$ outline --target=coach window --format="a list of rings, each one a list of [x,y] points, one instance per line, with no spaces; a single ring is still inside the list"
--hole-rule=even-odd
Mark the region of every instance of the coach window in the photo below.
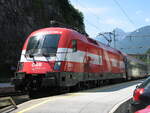
[[[73,52],[76,52],[77,50],[77,40],[72,40],[72,46]]]

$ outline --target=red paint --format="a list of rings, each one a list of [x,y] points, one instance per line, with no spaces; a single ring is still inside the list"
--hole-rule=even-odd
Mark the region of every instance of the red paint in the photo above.
[[[150,105],[148,106],[144,109],[140,110],[134,113],[150,113]]]
[[[30,34],[26,41],[24,45],[23,50],[26,50],[28,42],[28,41],[32,35],[33,36],[39,33],[48,34],[61,34],[61,37],[58,46],[58,48],[72,48],[72,44],[71,41],[73,40],[77,40],[77,44],[78,51],[82,51],[86,53],[83,59],[84,59],[83,63],[80,63],[68,61],[62,61],[61,63],[61,67],[60,71],[65,72],[82,72],[101,73],[105,72],[112,73],[124,73],[125,71],[125,69],[124,68],[120,68],[119,63],[119,62],[123,62],[124,56],[122,53],[117,50],[107,46],[99,42],[96,42],[96,44],[92,43],[85,36],[73,30],[62,28],[45,28],[36,31]],[[43,74],[49,72],[54,72],[55,70],[53,69],[55,61],[36,61],[36,64],[34,64],[34,62],[29,61],[31,62],[25,62],[22,70],[19,70],[19,72],[25,72],[28,74]],[[88,55],[89,53],[92,54],[100,56],[102,56],[102,65],[94,64],[90,63],[95,60]],[[115,67],[111,65],[113,65],[111,61],[111,59],[115,59],[117,61],[116,65],[118,65]]]

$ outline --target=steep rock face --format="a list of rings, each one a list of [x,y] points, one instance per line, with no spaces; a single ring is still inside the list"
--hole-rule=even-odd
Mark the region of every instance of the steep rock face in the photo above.
[[[65,25],[72,26],[70,27],[77,30],[80,32],[85,33],[84,25],[83,21],[83,17],[82,13],[75,9],[73,7],[69,2],[68,0],[0,0],[0,41],[1,39],[0,49],[1,53],[0,58],[0,66],[7,63],[7,64],[16,65],[19,59],[22,47],[26,37],[28,34],[37,29],[45,27],[50,27],[50,20],[55,20],[60,22],[64,24]]]

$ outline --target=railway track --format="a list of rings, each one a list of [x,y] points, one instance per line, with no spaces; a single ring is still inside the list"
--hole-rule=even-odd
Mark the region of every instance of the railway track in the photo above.
[[[15,98],[25,95],[27,96],[28,95],[32,98],[39,98],[47,96],[59,95],[60,94],[71,92],[76,92],[78,91],[90,89],[98,87],[102,87],[108,85],[116,84],[120,82],[121,81],[117,82],[119,81],[113,83],[107,82],[109,81],[106,81],[100,84],[98,85],[100,86],[94,86],[91,84],[82,84],[81,86],[81,83],[79,88],[79,86],[75,86],[70,88],[66,88],[62,89],[63,88],[59,89],[46,89],[34,92],[34,94],[32,94],[25,92],[17,92],[13,91],[12,93],[12,91],[1,93],[0,94],[0,98],[5,97],[10,97],[14,98],[15,96]]]
[[[20,104],[29,100],[30,100],[30,99],[27,93],[23,92],[8,92],[4,93],[0,93],[0,99],[6,99],[4,98],[8,99],[6,98],[11,98],[14,102],[16,105]]]
[[[28,96],[30,95],[27,93],[17,92],[1,93],[0,94],[0,99],[1,99],[7,98],[5,99],[9,98],[7,97],[12,98],[8,100],[13,100],[12,102],[8,101],[11,103],[15,102],[14,103],[16,104],[12,104],[10,105],[14,105],[9,107],[13,108],[11,107],[16,108],[18,107],[15,105],[18,105],[22,103],[26,102],[33,99],[34,97],[34,99],[46,97],[59,95],[64,94],[70,92],[77,92],[82,90],[86,90],[94,88],[99,88],[95,86],[93,87],[86,87],[79,89],[74,88],[76,89],[66,89],[68,88],[60,90],[56,89],[50,90],[45,90],[45,91],[43,90],[39,92],[38,90],[36,93],[32,98]],[[99,86],[100,87],[110,86],[116,84],[120,84],[120,82],[114,83],[110,83],[106,82],[104,85],[104,83]],[[5,100],[5,101],[3,100],[0,104],[0,105],[2,104],[3,106],[4,102],[7,103],[9,102]]]
[[[35,92],[33,93],[35,94],[31,94],[26,92],[14,92],[0,93],[0,98],[9,97],[11,97],[17,105],[30,100],[33,99],[35,99],[45,97],[53,96],[67,93],[72,92],[77,92],[82,90],[86,90],[94,88],[102,87],[111,85],[115,84],[119,84],[123,82],[119,81],[112,83],[106,82],[102,84],[99,85],[101,86],[93,86],[95,87],[91,86],[92,87],[86,86],[78,88],[77,87],[71,88],[67,88],[59,90],[61,89],[48,89]]]
[[[3,93],[0,93],[0,112],[8,111],[12,109],[17,109],[17,105],[27,101],[31,99],[29,97],[26,93],[16,92],[7,92]]]
[[[0,98],[5,97],[10,97],[17,96],[26,95],[28,93],[16,92],[9,92],[7,93],[0,93]]]

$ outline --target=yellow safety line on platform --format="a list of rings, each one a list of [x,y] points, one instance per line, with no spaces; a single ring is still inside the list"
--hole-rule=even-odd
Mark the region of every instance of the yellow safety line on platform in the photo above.
[[[22,110],[22,111],[17,112],[19,113],[23,113],[28,111],[39,106],[44,104],[53,100],[53,98],[46,100],[40,103],[27,108]]]
[[[89,90],[88,89],[85,93],[85,91],[84,92],[76,93],[70,93],[62,96],[61,94],[59,97],[60,98],[53,97],[38,104],[32,106],[28,108],[22,110],[17,113],[23,113],[35,108],[48,102],[55,100],[64,98],[68,98],[78,96],[84,95],[84,93],[88,94],[86,93],[87,92],[88,92],[91,93],[88,91],[91,91]],[[107,87],[101,88],[101,90],[107,89],[111,87],[109,86]],[[96,88],[94,89],[90,90],[92,91],[95,91],[100,88]],[[112,85],[114,86],[121,85],[119,84],[114,84],[116,85]],[[125,82],[127,83],[122,83],[124,84],[131,83],[129,82]],[[132,80],[132,82],[133,82],[133,81]]]
[[[59,99],[62,99],[63,97],[68,98],[76,96],[79,96],[79,94],[75,94],[71,93],[66,95],[59,97],[61,98],[54,98],[56,97],[52,98],[51,98],[40,103],[32,106],[24,109],[18,112],[19,113],[23,113],[35,108],[48,102]]]

